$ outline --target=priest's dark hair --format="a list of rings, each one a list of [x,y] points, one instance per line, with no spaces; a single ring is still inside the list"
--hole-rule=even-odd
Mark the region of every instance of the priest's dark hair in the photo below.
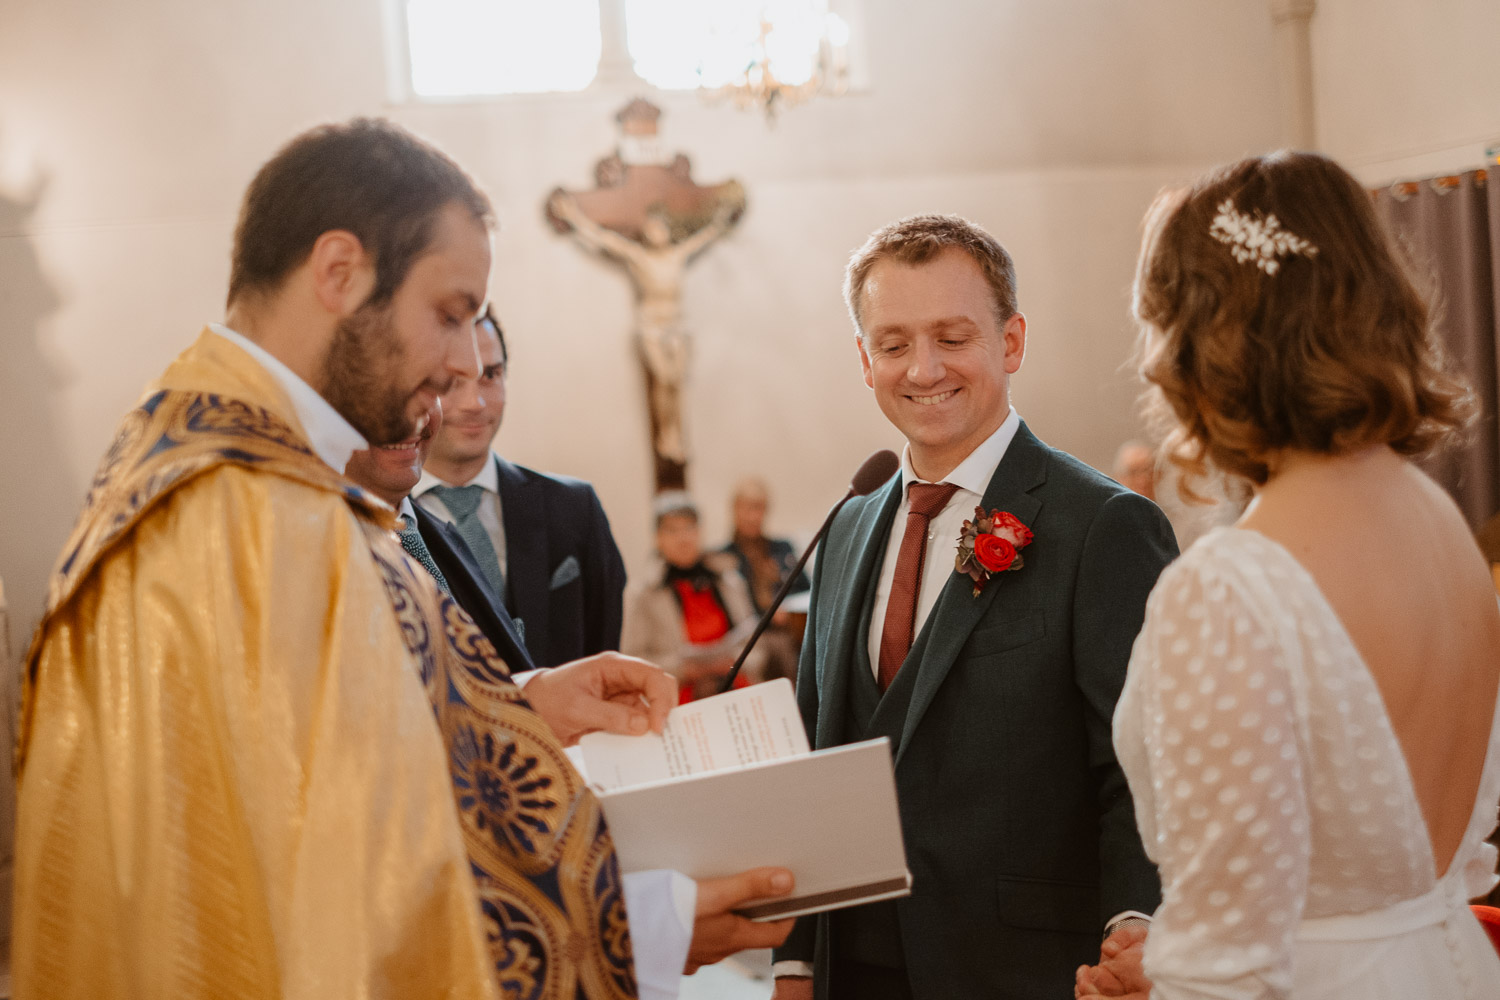
[[[277,290],[288,275],[306,260],[321,234],[339,229],[353,234],[375,259],[375,285],[366,304],[378,306],[389,301],[414,263],[429,246],[438,215],[448,204],[457,204],[486,226],[494,225],[490,202],[472,179],[444,153],[397,124],[378,118],[356,118],[345,123],[323,124],[296,136],[260,168],[247,190],[235,230],[228,303]]]

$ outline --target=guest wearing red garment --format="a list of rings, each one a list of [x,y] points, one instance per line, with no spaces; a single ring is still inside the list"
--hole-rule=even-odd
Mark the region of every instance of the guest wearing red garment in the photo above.
[[[715,693],[739,652],[743,639],[756,619],[747,584],[734,567],[732,558],[703,552],[697,509],[685,493],[669,493],[659,496],[654,506],[656,521],[656,547],[665,565],[662,573],[654,583],[632,594],[627,606],[620,651],[654,661],[679,679],[682,703]],[[735,685],[740,687],[760,677],[764,663],[758,649],[751,653]]]

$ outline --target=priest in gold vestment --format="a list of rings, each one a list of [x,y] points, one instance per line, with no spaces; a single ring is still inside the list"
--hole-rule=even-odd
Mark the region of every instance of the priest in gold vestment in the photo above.
[[[598,804],[563,757],[557,731],[626,713],[626,729],[645,728],[639,697],[655,690],[646,672],[589,672],[594,702],[545,717],[534,711],[474,625],[401,550],[391,509],[338,473],[355,449],[408,438],[455,376],[475,370],[471,323],[483,303],[489,268],[488,201],[444,155],[388,123],[361,120],[301,135],[261,169],[247,194],[236,235],[227,324],[206,329],[126,417],[97,474],[50,586],[46,613],[27,657],[21,739],[12,975],[16,997],[471,998],[612,1000],[637,996],[629,926],[615,856]],[[715,911],[719,947],[756,944]],[[559,680],[535,695],[557,704]]]
[[[49,594],[49,611],[30,658],[23,723],[13,972],[18,996],[137,997],[492,997],[483,929],[448,783],[445,749],[389,599],[380,561],[400,562],[381,542],[392,518],[311,455],[286,394],[241,346],[207,331],[128,418],[100,473]]]

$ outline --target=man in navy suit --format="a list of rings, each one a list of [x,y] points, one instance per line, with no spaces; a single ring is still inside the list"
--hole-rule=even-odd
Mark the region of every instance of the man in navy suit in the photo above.
[[[991,235],[957,216],[918,216],[878,230],[850,261],[845,289],[865,381],[906,442],[901,471],[885,488],[846,504],[830,529],[817,560],[797,692],[811,742],[818,748],[882,736],[890,738],[913,893],[908,897],[803,919],[777,955],[776,998],[1002,998],[1046,1000],[1070,998],[1077,966],[1097,961],[1106,935],[1132,936],[1159,902],[1159,881],[1139,842],[1131,799],[1111,743],[1111,719],[1150,589],[1176,551],[1170,526],[1155,505],[1036,438],[1010,404],[1009,381],[1024,360],[1027,322],[1017,307],[1012,259]],[[972,535],[978,507],[985,515],[984,565],[971,576],[955,570],[960,534]]]
[[[482,369],[478,379],[459,378],[443,400],[445,422],[435,438],[414,497],[428,514],[453,525],[475,557],[490,588],[521,627],[530,657],[538,666],[552,666],[598,652],[618,649],[623,616],[624,565],[596,491],[582,480],[545,474],[508,462],[490,449],[505,409],[508,354],[500,326],[488,309],[476,329]]]
[[[424,511],[411,500],[410,493],[422,474],[423,461],[444,421],[440,404],[432,408],[421,430],[408,440],[353,452],[344,474],[395,508],[402,519],[397,534],[405,550],[419,563],[471,618],[489,640],[532,702],[543,701],[545,716],[565,744],[573,741],[584,731],[573,725],[577,715],[568,702],[577,695],[567,685],[555,686],[551,677],[539,685],[532,683],[539,669],[525,646],[521,629],[491,588],[479,564],[455,528]],[[560,676],[612,670],[630,659],[616,654],[605,654],[569,662],[570,671],[553,672]],[[622,719],[618,725],[628,728],[631,723]],[[585,728],[598,728],[597,720]]]
[[[538,669],[526,647],[519,627],[484,578],[481,568],[455,528],[408,500],[414,524],[449,592],[496,648],[514,674]]]

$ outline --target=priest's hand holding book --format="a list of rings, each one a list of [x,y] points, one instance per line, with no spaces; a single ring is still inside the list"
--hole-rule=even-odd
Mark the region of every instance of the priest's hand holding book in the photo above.
[[[700,966],[714,964],[742,950],[777,947],[785,941],[796,921],[792,918],[771,922],[755,922],[733,911],[751,901],[790,895],[794,887],[792,872],[780,868],[766,867],[754,869],[728,877],[699,879],[695,921],[685,974],[693,974]]]

